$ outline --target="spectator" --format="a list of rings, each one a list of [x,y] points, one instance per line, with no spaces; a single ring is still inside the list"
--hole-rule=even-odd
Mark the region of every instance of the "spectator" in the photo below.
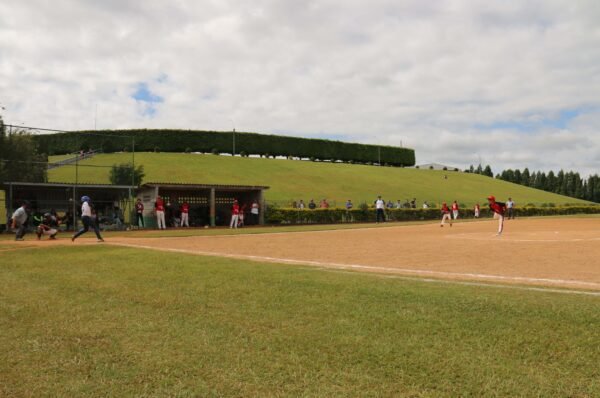
[[[156,201],[155,204],[155,213],[156,213],[158,229],[166,229],[165,218],[165,207],[164,202],[161,196],[158,196]]]
[[[316,204],[313,199],[311,199],[308,206],[310,210],[311,209],[312,211],[312,209],[316,209]]]
[[[298,208],[300,209],[304,209],[305,207],[305,205],[302,199],[301,199],[298,204]]]
[[[329,204],[325,198],[320,202],[320,208],[325,209],[329,208]]]
[[[512,202],[512,198],[509,197],[507,202],[506,203],[507,215],[507,219],[514,219],[514,206],[515,204],[513,200]]]
[[[353,204],[351,200],[349,199],[348,199],[345,206],[347,210],[351,210],[353,208]]]
[[[140,198],[138,198],[135,205],[136,217],[136,223],[139,228],[140,226],[144,229],[144,218],[143,216],[144,206]]]
[[[403,205],[403,208],[410,208],[410,203],[408,199],[406,199]]]
[[[429,206],[427,202],[428,201],[424,201],[423,205],[422,206],[423,209],[425,209],[429,208]]]
[[[400,199],[398,199],[395,205],[395,208],[399,209],[402,208],[402,203]]]
[[[479,203],[477,203],[474,208],[474,216],[475,218],[479,218],[480,216],[480,207]]]
[[[410,207],[414,209],[416,209],[416,198],[412,198],[414,199],[410,202]]]
[[[297,202],[295,201],[293,201],[292,204],[292,208],[298,208]]]
[[[123,223],[123,219],[122,215],[121,210],[118,206],[114,206],[113,209],[113,221],[119,229],[122,227]]]
[[[70,209],[65,212],[65,214],[62,219],[62,220],[65,224],[66,230],[71,230],[73,227],[73,215]]]
[[[181,206],[181,221],[180,226],[182,227],[184,226],[189,227],[189,204],[185,200]]]
[[[252,204],[251,209],[252,221],[254,225],[258,225],[259,223],[259,205],[257,201],[255,200]],[[302,200],[301,203],[303,206]]]
[[[386,205],[387,208],[389,209],[393,209],[394,207],[394,205],[392,201],[390,200],[389,200]]]
[[[385,205],[385,201],[380,197],[382,196],[378,196],[378,198],[375,202],[376,214],[376,223],[383,222],[385,222],[385,215],[384,211]]]
[[[452,204],[452,214],[455,221],[458,218],[459,214],[459,208],[458,204],[456,200],[454,200]]]
[[[15,241],[23,241],[24,239],[23,237],[26,231],[26,224],[29,217],[28,214],[28,210],[30,206],[28,202],[24,201],[21,206],[13,213],[12,218],[11,228],[15,231]]]
[[[238,227],[240,208],[237,200],[234,200],[231,210],[232,215],[231,216],[230,229],[233,228],[237,229]]]

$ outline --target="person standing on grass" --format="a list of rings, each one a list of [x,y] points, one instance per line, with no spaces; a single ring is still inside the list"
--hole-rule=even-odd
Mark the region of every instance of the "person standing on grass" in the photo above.
[[[478,202],[474,207],[474,216],[475,218],[479,218],[480,216],[480,206]]]
[[[184,226],[189,227],[189,205],[186,200],[181,206],[181,222],[180,224],[182,228]]]
[[[376,214],[376,223],[383,222],[385,222],[385,215],[384,211],[385,205],[385,201],[380,197],[382,196],[378,196],[378,198],[375,202]]]
[[[138,198],[135,205],[136,217],[136,223],[139,228],[140,226],[144,229],[144,220],[143,216],[144,206],[140,198]]]
[[[162,229],[166,229],[165,218],[165,205],[163,200],[161,196],[158,196],[156,201],[155,204],[155,210],[157,221],[157,225],[159,230]]]
[[[26,231],[26,224],[29,217],[28,212],[29,207],[30,207],[28,202],[24,201],[21,206],[13,213],[12,218],[11,227],[15,232],[15,241],[24,241],[24,235]]]
[[[81,199],[82,203],[82,207],[81,209],[83,228],[77,232],[71,239],[73,243],[76,238],[89,231],[90,227],[94,229],[98,242],[104,242],[104,240],[100,234],[98,223],[92,217],[92,206],[90,205],[91,199],[87,196],[83,196]]]
[[[455,199],[452,204],[452,214],[455,221],[458,218],[459,214],[459,207],[457,202]]]
[[[237,229],[238,227],[239,215],[240,211],[240,207],[237,200],[234,200],[231,210],[232,213],[230,225],[230,229],[233,228]]]
[[[514,201],[511,200],[513,199],[509,197],[507,203],[506,201],[507,215],[507,219],[514,219]]]
[[[451,212],[446,203],[444,203],[446,202],[442,203],[441,214],[442,212],[442,218],[441,222],[440,227],[443,227],[445,223],[445,220],[448,220],[451,228],[452,226],[452,219]]]
[[[505,216],[506,208],[506,204],[501,202],[496,202],[494,195],[489,195],[488,199],[490,210],[494,213],[494,217],[497,217],[499,221],[497,236],[501,235],[503,231],[503,224]]]

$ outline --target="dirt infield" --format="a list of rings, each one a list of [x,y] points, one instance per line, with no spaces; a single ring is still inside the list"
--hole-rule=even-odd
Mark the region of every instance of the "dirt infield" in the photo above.
[[[379,228],[367,228],[323,231],[226,236],[204,236],[161,238],[117,237],[107,240],[108,244],[194,254],[230,257],[257,261],[309,265],[327,268],[337,268],[435,278],[498,282],[595,290],[600,290],[600,218],[549,218],[545,219],[519,219],[506,222],[504,235],[496,237],[497,221],[487,221],[460,223],[440,228],[438,224],[414,225],[393,224]]]

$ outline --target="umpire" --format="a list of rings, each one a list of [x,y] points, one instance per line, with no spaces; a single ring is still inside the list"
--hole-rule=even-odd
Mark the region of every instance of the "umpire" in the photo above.
[[[24,241],[23,237],[26,231],[26,226],[28,218],[28,210],[30,206],[28,201],[24,201],[21,206],[13,213],[12,218],[11,228],[16,231],[15,240],[18,241]]]

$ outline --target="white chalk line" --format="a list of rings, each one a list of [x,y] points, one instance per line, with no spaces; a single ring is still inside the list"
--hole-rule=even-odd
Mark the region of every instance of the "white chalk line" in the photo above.
[[[356,264],[349,264],[303,260],[298,260],[265,256],[246,255],[185,249],[163,248],[152,246],[123,243],[109,242],[110,245],[180,253],[219,257],[264,262],[277,263],[295,265],[304,265],[315,266],[323,268],[331,268],[347,270],[366,270],[386,272],[445,277],[454,277],[471,278],[485,280],[530,283],[540,283],[557,285],[586,286],[593,288],[600,289],[600,283],[581,281],[544,278],[517,277],[472,273],[463,273],[439,271],[412,269],[394,268]],[[553,289],[523,287],[523,289],[549,291]],[[600,295],[600,293],[592,292],[588,292],[585,294]],[[496,286],[491,284],[480,284],[486,286]],[[456,283],[466,283],[468,282],[456,281]],[[446,281],[452,284],[454,281]],[[565,290],[557,290],[561,292],[565,292]]]
[[[529,243],[533,242],[548,243],[565,242],[563,243],[574,242],[579,242],[600,241],[600,237],[594,238],[577,238],[555,239],[527,239],[515,238],[505,234],[499,236],[494,234],[490,234],[490,236],[486,237],[476,236],[472,233],[462,233],[464,234],[447,235],[446,238],[453,239],[460,239],[480,241],[490,241],[492,240],[500,242],[525,242]]]

